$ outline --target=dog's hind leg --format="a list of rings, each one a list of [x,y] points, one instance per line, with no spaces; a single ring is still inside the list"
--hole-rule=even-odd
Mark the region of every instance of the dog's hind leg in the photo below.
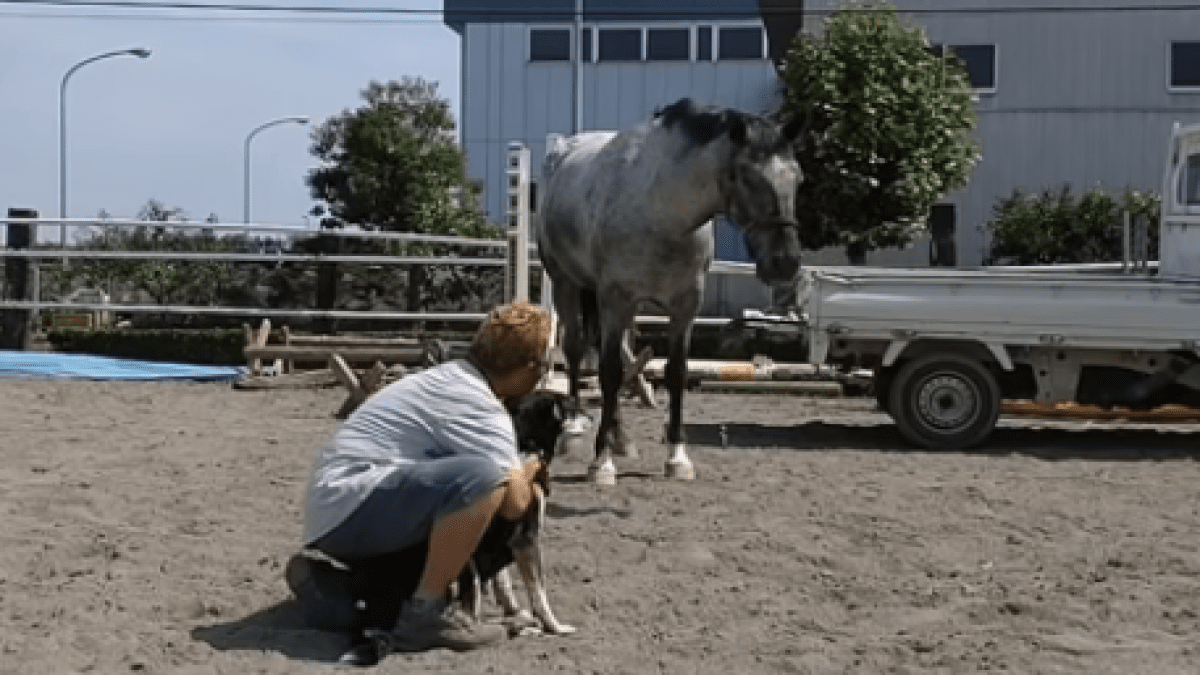
[[[460,608],[477,621],[481,620],[482,610],[482,590],[480,586],[478,570],[474,561],[469,559],[467,567],[460,576],[457,582],[457,598]]]
[[[516,598],[509,573],[507,568],[500,570],[492,581],[492,589],[497,602],[504,611],[505,616],[519,616],[523,611]]]

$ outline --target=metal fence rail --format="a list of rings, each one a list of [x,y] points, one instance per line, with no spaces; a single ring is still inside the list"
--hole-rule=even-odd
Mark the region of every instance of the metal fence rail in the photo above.
[[[241,253],[185,251],[140,251],[32,249],[22,250],[0,250],[0,258],[127,260],[159,260],[249,262],[302,262],[325,263],[352,263],[378,265],[397,264],[411,264],[434,265],[448,264],[474,266],[503,266],[507,264],[506,259],[462,256],[397,256],[375,255]]]
[[[499,253],[494,257],[452,255],[428,256],[275,253],[179,251],[127,251],[48,248],[0,249],[0,259],[57,260],[175,260],[195,262],[331,263],[373,265],[457,265],[507,268],[515,258],[510,250],[516,238],[512,237],[497,240],[411,233],[375,232],[352,229],[309,230],[269,224],[169,222],[118,219],[42,218],[0,218],[0,224],[13,224],[115,228],[142,228],[210,231],[218,238],[254,232],[279,234],[291,239],[332,237],[391,242],[424,243],[496,249]],[[414,321],[480,322],[487,314],[479,312],[400,312],[368,310],[316,310],[312,309],[43,301],[36,288],[33,300],[0,299],[0,309],[22,309],[37,313],[44,311],[76,311],[136,314],[182,314],[255,318],[268,317],[286,317],[306,319],[366,319]],[[754,264],[716,261],[710,271],[716,274],[753,275]],[[694,324],[701,326],[723,326],[731,320],[724,317],[698,317]],[[667,318],[659,316],[637,316],[637,323],[646,325],[665,324]],[[535,244],[529,243],[530,254],[526,259],[531,268],[540,268]]]

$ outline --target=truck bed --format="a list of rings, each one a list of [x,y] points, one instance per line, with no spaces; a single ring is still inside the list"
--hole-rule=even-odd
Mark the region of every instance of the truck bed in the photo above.
[[[810,360],[816,364],[825,361],[831,339],[877,339],[889,341],[927,338],[948,339],[962,338],[1008,345],[1054,345],[1119,349],[1195,350],[1200,342],[1200,282],[1167,280],[1151,276],[1081,272],[1008,270],[896,269],[857,267],[806,268],[798,297],[810,341]]]

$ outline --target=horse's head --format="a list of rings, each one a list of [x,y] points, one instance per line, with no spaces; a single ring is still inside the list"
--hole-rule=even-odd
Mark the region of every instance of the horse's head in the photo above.
[[[801,252],[795,208],[796,190],[802,178],[801,170],[795,158],[792,142],[799,132],[799,127],[791,124],[781,127],[761,118],[741,113],[729,112],[729,137],[733,151],[726,184],[727,214],[742,231],[748,249],[756,263],[756,274],[765,284],[778,284],[793,281],[800,269]]]
[[[794,279],[800,268],[800,244],[794,204],[797,188],[802,177],[792,143],[800,134],[801,126],[795,122],[782,126],[761,117],[735,110],[696,106],[686,98],[655,112],[664,127],[678,127],[693,147],[703,147],[717,150],[720,190],[725,212],[743,232],[748,247],[756,262],[758,278],[771,285],[786,283]]]

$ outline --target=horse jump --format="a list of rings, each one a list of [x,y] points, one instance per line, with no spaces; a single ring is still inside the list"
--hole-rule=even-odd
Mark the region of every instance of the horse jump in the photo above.
[[[800,265],[800,247],[794,210],[795,190],[802,176],[791,145],[799,130],[798,125],[781,126],[761,117],[730,109],[697,106],[684,98],[654,114],[653,118],[618,132],[586,132],[559,139],[549,147],[543,171],[543,195],[535,223],[539,255],[552,283],[552,300],[563,331],[562,342],[572,394],[578,401],[580,361],[587,346],[598,342],[603,405],[589,477],[598,484],[616,484],[613,451],[636,454],[621,425],[618,396],[624,378],[621,348],[641,301],[660,306],[669,318],[669,352],[665,375],[670,401],[665,440],[673,446],[666,464],[666,475],[681,479],[695,478],[682,427],[682,402],[691,329],[699,307],[714,248],[711,218],[723,212],[741,229],[761,281],[774,285],[794,280]]]

